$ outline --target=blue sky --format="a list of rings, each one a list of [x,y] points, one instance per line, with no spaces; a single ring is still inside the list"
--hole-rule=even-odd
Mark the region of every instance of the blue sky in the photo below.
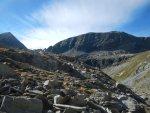
[[[22,42],[29,48],[32,49],[41,48],[45,48],[58,42],[69,37],[70,37],[84,33],[91,32],[96,32],[119,31],[124,31],[133,34],[137,36],[150,36],[150,0],[0,0],[0,33],[7,32],[11,32]]]

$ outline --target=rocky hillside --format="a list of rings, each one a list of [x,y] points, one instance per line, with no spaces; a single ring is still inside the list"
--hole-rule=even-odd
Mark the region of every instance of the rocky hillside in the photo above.
[[[88,66],[81,62],[76,61],[76,59],[70,57],[59,55],[54,54],[46,53],[42,51],[20,50],[12,49],[0,48],[0,102],[1,106],[0,108],[0,112],[5,113],[130,113],[149,113],[149,104],[146,99],[142,98],[135,93],[130,89],[124,85],[116,83],[116,81],[99,69]]]
[[[9,32],[5,33],[0,34],[0,47],[9,48],[13,48],[24,49],[28,49],[17,39],[16,39],[14,35],[13,35]]]
[[[98,52],[93,52],[89,54],[79,55],[81,56],[76,56],[76,58],[79,58],[77,59],[87,65],[94,67],[100,68],[101,69],[105,68],[109,66],[112,66],[120,64],[120,63],[125,61],[134,55],[135,54],[130,54],[125,52],[117,51],[102,51]]]
[[[64,40],[60,42],[59,42],[53,46],[51,46],[46,50],[48,51],[56,53],[66,53],[75,54],[89,53],[97,51],[114,51],[119,50],[128,52],[132,53],[139,52],[143,51],[150,50],[150,38],[142,37],[138,37],[128,34],[124,32],[120,32],[112,31],[114,32],[98,33],[90,33],[84,34],[74,37]]]
[[[105,72],[113,78],[119,82],[129,86],[130,87],[134,89],[134,91],[135,91],[141,94],[148,95],[150,97],[150,66],[150,51],[146,51],[135,55],[135,56],[131,58],[126,62],[116,66],[109,67],[104,69],[104,73]]]
[[[113,32],[99,33],[90,33],[84,34],[74,37],[64,40],[54,45],[55,46],[50,46],[46,51],[53,53],[60,54],[70,57],[74,57],[85,64],[90,66],[95,67],[102,69],[107,67],[117,65],[123,62],[124,62],[134,55],[135,53],[142,52],[148,50],[150,50],[150,38],[146,37],[138,37],[128,34],[124,32],[120,32],[112,31]]]

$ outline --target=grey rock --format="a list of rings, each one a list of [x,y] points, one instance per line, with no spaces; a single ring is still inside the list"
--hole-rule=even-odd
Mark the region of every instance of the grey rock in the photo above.
[[[82,94],[79,95],[79,94],[75,96],[70,99],[69,104],[71,105],[83,107],[86,106],[86,99],[85,101],[86,97],[86,96]]]
[[[49,110],[48,109],[47,113],[55,113],[53,111]]]
[[[54,104],[67,104],[68,102],[69,100],[70,102],[70,97],[68,96],[64,96],[56,95],[54,98]]]
[[[102,92],[98,92],[98,91],[94,93],[90,96],[90,99],[96,101],[97,103],[101,103],[105,101],[110,100],[111,97],[112,96],[108,94],[110,93]]]
[[[52,89],[61,88],[63,83],[60,81],[56,79],[52,80],[48,80],[44,82],[44,87],[48,89],[51,88]]]
[[[42,106],[42,101],[38,99],[32,99],[24,97],[13,97],[5,96],[3,99],[0,110],[1,111],[9,113],[42,113],[43,105]]]
[[[54,113],[63,113],[59,110],[58,110]]]
[[[41,100],[43,104],[43,111],[44,113],[51,109],[53,109],[53,104],[50,100],[49,102],[47,97],[42,95],[38,95],[37,97],[36,95],[36,98]]]
[[[18,77],[14,70],[7,65],[5,64],[1,64],[0,62],[0,78],[6,79],[10,78],[19,79],[19,75]]]
[[[5,95],[7,95],[12,94],[17,96],[22,94],[22,93],[19,89],[19,87],[13,87],[10,85],[6,85],[0,88],[0,94]]]
[[[105,107],[111,109],[109,110],[114,111],[122,112],[122,111],[127,109],[127,108],[122,102],[116,101],[106,101],[105,104],[102,105],[105,106]],[[116,112],[116,113],[117,113],[118,112]]]
[[[43,92],[38,90],[28,90],[29,93],[31,93],[39,95],[43,95]]]
[[[94,110],[93,113],[103,113],[99,110]]]
[[[130,97],[129,97],[126,99],[121,101],[127,106],[129,112],[134,113],[145,113],[145,111],[144,106],[143,106],[138,103],[137,102],[136,100]]]
[[[69,109],[70,108],[66,109],[65,109],[63,113],[80,113],[76,111],[77,110]]]

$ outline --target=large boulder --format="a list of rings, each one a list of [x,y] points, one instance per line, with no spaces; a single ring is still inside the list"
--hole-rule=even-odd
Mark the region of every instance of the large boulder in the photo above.
[[[63,83],[63,82],[57,79],[53,79],[55,80],[47,80],[43,83],[43,87],[46,89],[58,89],[56,88],[60,89],[62,87]]]
[[[0,111],[10,113],[42,113],[43,105],[42,106],[42,101],[38,99],[34,99],[23,97],[13,97],[5,96],[3,99],[1,106]]]
[[[70,105],[83,107],[86,106],[86,95],[82,94],[79,94],[71,98],[71,100],[69,102]]]
[[[144,110],[144,106],[140,105],[136,100],[130,97],[125,97],[127,98],[123,98],[122,101],[123,104],[127,106],[125,107],[127,107],[129,112],[132,113],[146,113],[145,108]]]
[[[105,101],[110,101],[111,99],[111,94],[106,92],[100,92],[98,91],[94,93],[88,98],[91,100],[93,100],[98,103],[103,103]]]
[[[10,78],[19,79],[19,76],[17,76],[16,72],[11,68],[7,65],[5,64],[1,64],[0,62],[0,78],[2,79],[6,79]]]

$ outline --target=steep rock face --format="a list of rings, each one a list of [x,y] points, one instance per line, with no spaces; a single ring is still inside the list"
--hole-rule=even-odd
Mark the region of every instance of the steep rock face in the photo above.
[[[70,51],[79,51],[89,53],[95,51],[108,51],[123,50],[129,52],[139,52],[143,51],[148,50],[150,49],[150,44],[149,46],[150,40],[150,38],[142,37],[138,37],[128,34],[124,32],[120,32],[112,31],[113,32],[99,33],[90,33],[84,34],[74,37],[64,40],[60,42],[59,42],[53,46],[51,46],[46,50],[56,53],[64,53]]]
[[[0,34],[0,47],[11,48],[25,49],[27,49],[19,40],[15,38],[16,37],[9,32],[4,33]]]

